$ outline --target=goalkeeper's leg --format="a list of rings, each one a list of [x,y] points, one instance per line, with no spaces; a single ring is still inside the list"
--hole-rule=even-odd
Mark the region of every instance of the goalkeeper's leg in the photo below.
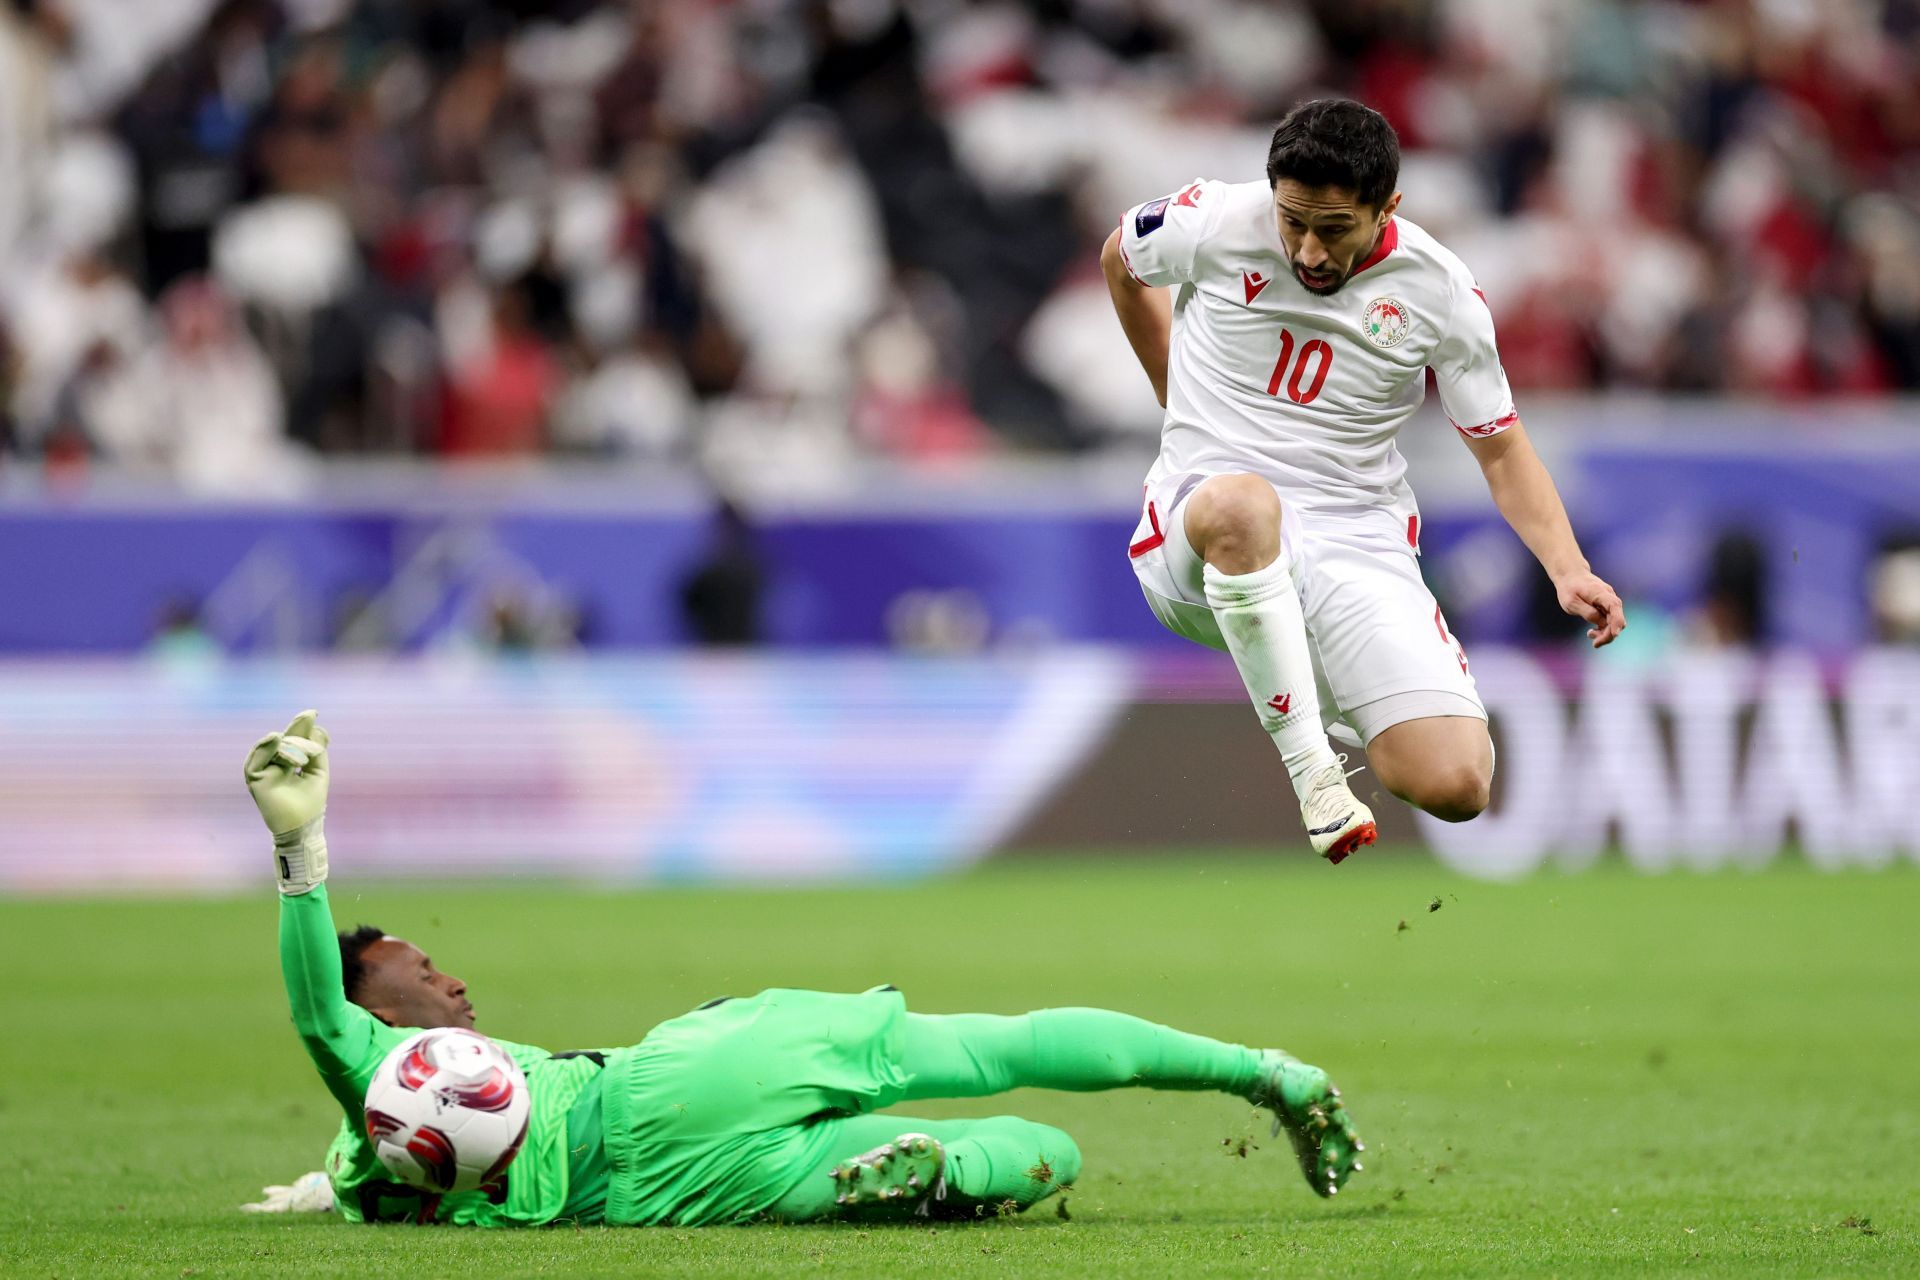
[[[1093,1091],[1129,1087],[1195,1091],[1218,1091],[1250,1099],[1263,1074],[1263,1056],[1258,1050],[1187,1033],[1118,1012],[1089,1008],[1058,1008],[1011,1016],[979,1014],[932,1015],[907,1013],[902,1066],[911,1077],[906,1099],[979,1097],[1027,1086],[1069,1091]]]
[[[1317,1195],[1333,1195],[1360,1166],[1356,1157],[1363,1148],[1326,1073],[1279,1050],[1258,1050],[1180,1031],[1125,1014],[1092,1008],[1063,1008],[1012,1016],[907,1014],[901,1065],[910,1077],[905,1100],[983,1096],[1021,1087],[1090,1091],[1129,1087],[1226,1093],[1274,1110],[1276,1130],[1287,1130],[1305,1177]]]
[[[769,1210],[769,1217],[798,1223],[837,1217],[968,1217],[1023,1210],[1078,1178],[1082,1156],[1071,1137],[1056,1128],[1010,1116],[970,1120],[932,1121],[886,1114],[816,1121],[832,1135],[824,1158]]]

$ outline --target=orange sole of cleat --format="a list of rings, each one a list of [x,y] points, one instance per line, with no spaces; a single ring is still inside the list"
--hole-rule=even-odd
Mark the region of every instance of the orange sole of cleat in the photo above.
[[[1377,827],[1373,822],[1363,824],[1343,838],[1324,855],[1329,863],[1337,865],[1357,849],[1374,844],[1377,839]]]

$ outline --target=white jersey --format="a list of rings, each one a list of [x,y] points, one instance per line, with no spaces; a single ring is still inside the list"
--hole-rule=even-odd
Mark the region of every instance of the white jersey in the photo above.
[[[1390,220],[1377,247],[1335,295],[1312,294],[1294,277],[1278,229],[1271,188],[1263,182],[1231,184],[1201,179],[1177,193],[1130,209],[1121,224],[1121,247],[1128,269],[1143,285],[1176,287],[1163,442],[1148,483],[1173,475],[1242,471],[1262,476],[1301,507],[1326,513],[1386,509],[1410,515],[1416,511],[1395,437],[1424,399],[1426,370],[1433,369],[1445,411],[1460,431],[1475,437],[1497,434],[1517,421],[1510,390],[1498,357],[1491,314],[1465,265],[1424,230],[1398,216]]]

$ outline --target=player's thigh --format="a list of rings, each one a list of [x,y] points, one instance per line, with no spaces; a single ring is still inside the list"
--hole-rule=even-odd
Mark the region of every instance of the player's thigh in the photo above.
[[[1225,642],[1205,600],[1201,563],[1185,534],[1177,508],[1205,476],[1171,476],[1149,486],[1142,500],[1141,516],[1128,546],[1129,561],[1152,613],[1173,634],[1214,649],[1225,649]]]
[[[1342,716],[1368,748],[1385,730],[1414,719],[1454,716],[1475,720],[1484,736],[1485,711],[1476,691],[1464,650],[1448,630],[1438,604],[1420,576],[1417,561],[1385,533],[1378,540],[1344,534],[1340,538],[1309,537],[1301,558],[1301,589],[1303,608],[1328,689]]]

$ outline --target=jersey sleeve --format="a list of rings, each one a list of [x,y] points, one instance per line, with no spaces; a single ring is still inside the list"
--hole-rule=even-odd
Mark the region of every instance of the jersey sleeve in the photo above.
[[[1193,281],[1196,256],[1201,245],[1218,223],[1225,200],[1225,183],[1196,179],[1179,191],[1128,209],[1121,222],[1120,249],[1129,273],[1141,284],[1157,287]]]
[[[338,941],[324,884],[304,894],[281,896],[279,935],[281,965],[295,1029],[326,1085],[352,1121],[358,1123],[367,1084],[387,1052],[406,1037],[345,998]]]
[[[1456,427],[1466,437],[1479,438],[1495,435],[1512,426],[1518,419],[1508,381],[1499,358],[1491,313],[1483,294],[1466,279],[1459,283],[1447,329],[1431,361],[1445,412]]]

